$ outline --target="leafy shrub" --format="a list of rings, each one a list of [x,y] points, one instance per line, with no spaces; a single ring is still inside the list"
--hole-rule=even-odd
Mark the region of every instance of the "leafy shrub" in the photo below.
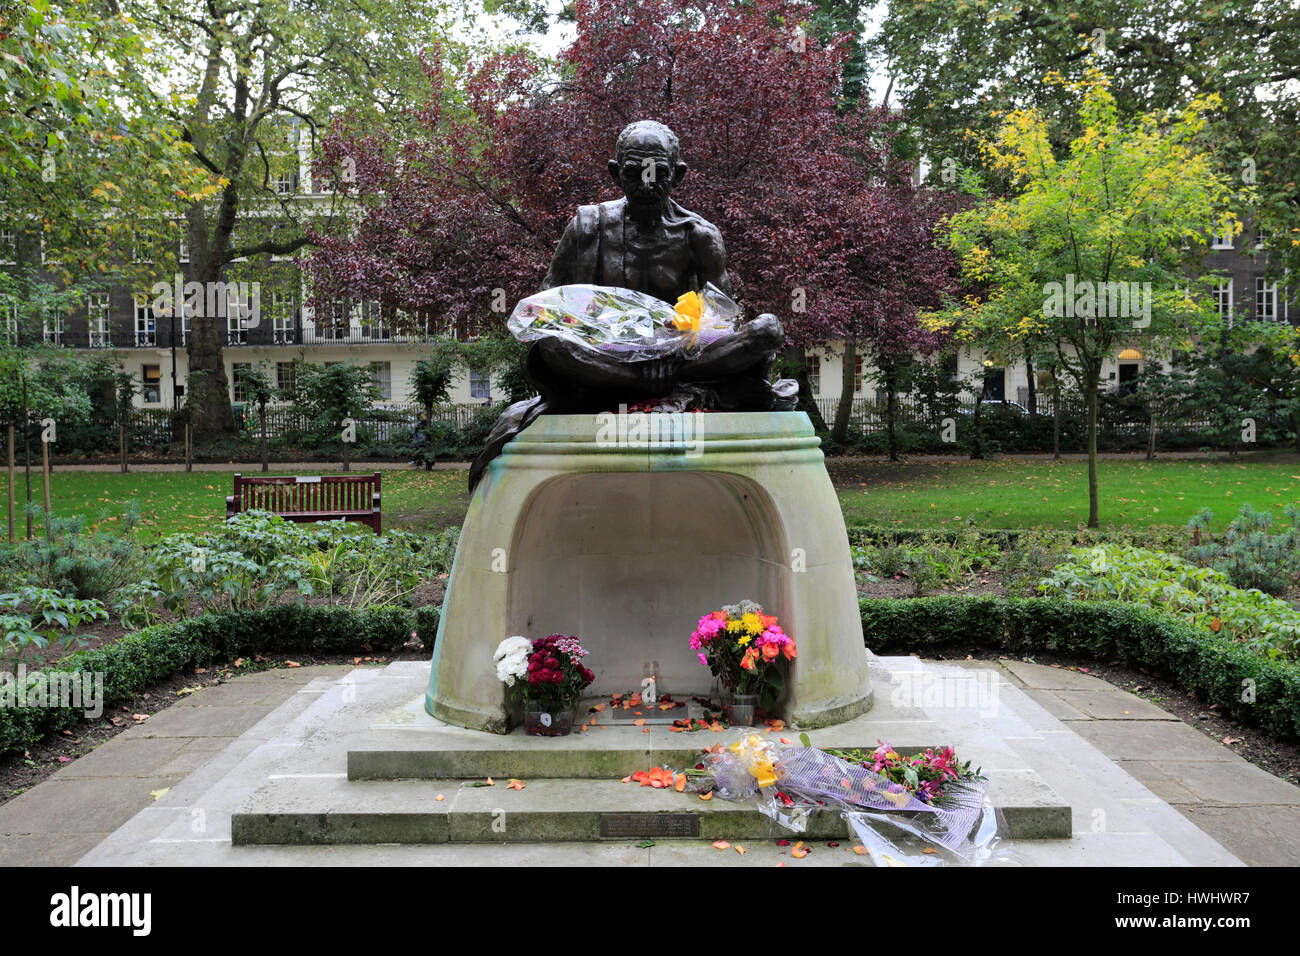
[[[1003,552],[997,563],[1000,581],[1009,592],[1023,596],[1036,595],[1039,582],[1049,571],[1067,559],[1071,547],[1059,534],[1026,531],[1020,534],[1014,545]]]
[[[102,673],[105,709],[125,703],[160,682],[180,672],[226,660],[260,654],[323,654],[395,653],[411,636],[413,617],[410,611],[396,608],[380,608],[361,611],[343,608],[284,605],[263,610],[207,616],[155,626],[129,635],[105,647],[76,652],[46,672]],[[81,719],[83,709],[39,708],[0,708],[0,754],[19,752]]]
[[[913,600],[863,599],[859,601],[866,644],[876,653],[918,653],[925,656],[947,647],[968,648],[973,644],[1016,655],[1042,651],[1076,654],[1101,660],[1118,659],[1140,666],[1168,671],[1183,688],[1216,705],[1227,716],[1282,739],[1300,738],[1300,665],[1287,661],[1267,659],[1236,642],[1184,622],[1154,608],[1110,601],[1084,602],[1052,598],[1008,598],[947,596]]]
[[[54,589],[26,586],[13,593],[0,594],[0,631],[4,632],[0,646],[0,671],[14,672],[30,648],[44,648],[55,640],[67,646],[84,645],[84,639],[72,633],[82,624],[90,621],[107,619],[108,614],[99,600],[84,600],[61,593]]]
[[[71,597],[107,601],[121,588],[139,576],[141,550],[131,534],[139,520],[138,505],[127,510],[121,523],[114,531],[86,531],[87,519],[81,516],[63,518],[53,515],[45,517],[48,536],[17,543],[6,557],[11,566],[11,581],[60,591]],[[43,521],[36,507],[38,524]]]
[[[1210,568],[1199,567],[1167,553],[1118,545],[1105,545],[1072,551],[1070,560],[1054,569],[1038,586],[1043,593],[1092,600],[1116,600],[1148,604],[1165,609],[1200,628],[1216,633],[1223,631],[1255,651],[1270,658],[1300,656],[1300,611],[1256,589],[1244,590],[1233,585],[1225,574]]]
[[[1201,543],[1188,550],[1191,561],[1220,570],[1239,588],[1255,588],[1273,595],[1284,595],[1300,576],[1300,506],[1290,505],[1283,510],[1290,527],[1271,534],[1274,518],[1267,512],[1259,511],[1247,502],[1222,535],[1214,536],[1208,531],[1214,515],[1210,509],[1203,509],[1189,521],[1187,528],[1199,534]]]

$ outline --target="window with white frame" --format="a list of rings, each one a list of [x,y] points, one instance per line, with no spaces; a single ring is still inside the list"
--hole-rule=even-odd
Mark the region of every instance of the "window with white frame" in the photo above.
[[[276,194],[282,196],[287,196],[292,194],[294,189],[294,177],[288,173],[277,174],[272,180],[273,188]]]
[[[1256,291],[1255,320],[1260,321],[1277,321],[1279,317],[1277,286],[1276,282],[1269,283],[1263,276],[1256,278]]]
[[[43,315],[42,320],[44,341],[48,344],[61,345],[64,332],[64,317],[60,314],[51,316],[47,310]]]
[[[392,396],[391,379],[391,362],[373,362],[369,364],[372,383],[379,389],[379,399],[384,400],[391,400]]]
[[[806,356],[806,365],[807,375],[811,391],[814,397],[820,395],[821,391],[820,375],[821,369],[821,357],[815,354],[811,354]]]
[[[141,393],[142,403],[148,405],[161,404],[161,369],[158,364],[153,365],[143,365],[141,371],[142,386]]]
[[[1267,230],[1261,226],[1256,226],[1255,247],[1257,250],[1264,249],[1268,241],[1269,237]]]
[[[491,401],[490,376],[487,372],[482,371],[470,370],[470,392],[471,398]]]
[[[238,404],[245,403],[249,401],[243,378],[243,371],[251,369],[251,363],[232,363],[231,370],[232,394],[234,403]]]
[[[860,393],[863,391],[863,357],[860,355],[856,355],[854,361],[854,393]]]
[[[1220,278],[1213,292],[1213,297],[1216,313],[1228,327],[1232,327],[1233,317],[1233,283],[1231,278]]]
[[[295,302],[293,295],[287,292],[273,292],[271,299],[273,334],[276,343],[289,343],[293,341],[294,335],[294,324]]]
[[[374,301],[367,301],[362,304],[362,335],[373,340],[386,340],[391,338],[391,332],[384,322],[381,303]]]
[[[91,293],[88,297],[88,310],[89,344],[90,348],[105,348],[110,347],[109,325],[111,310],[110,293]]]
[[[276,362],[276,385],[282,395],[292,395],[296,387],[296,367],[294,362]]]
[[[17,299],[10,297],[0,298],[0,315],[3,319],[3,337],[11,345],[16,345],[18,341],[18,327],[19,305]]]
[[[152,304],[147,296],[141,295],[134,298],[134,315],[135,341],[137,347],[152,347],[156,345],[156,320],[152,308]]]
[[[0,229],[0,265],[17,265],[17,234],[15,230],[7,229]]]
[[[187,226],[184,226],[178,245],[178,263],[189,263],[190,259],[189,236],[188,238]]]
[[[1231,228],[1221,233],[1215,232],[1212,237],[1211,248],[1217,250],[1230,250],[1234,248],[1233,233]]]

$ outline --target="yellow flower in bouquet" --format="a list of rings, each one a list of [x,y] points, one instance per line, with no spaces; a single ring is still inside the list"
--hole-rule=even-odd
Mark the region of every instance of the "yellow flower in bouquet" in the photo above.
[[[674,306],[676,316],[673,320],[674,327],[679,331],[692,333],[692,340],[700,332],[703,310],[703,299],[697,291],[690,291],[681,295]]]

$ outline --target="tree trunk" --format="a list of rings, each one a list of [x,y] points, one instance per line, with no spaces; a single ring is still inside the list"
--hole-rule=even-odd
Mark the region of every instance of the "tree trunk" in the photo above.
[[[844,347],[841,382],[841,392],[831,433],[832,440],[841,445],[847,441],[847,431],[850,420],[856,385],[856,345],[851,341],[846,341]]]
[[[267,434],[266,411],[266,405],[259,406],[260,434],[261,471],[265,473],[269,470],[268,438]]]
[[[1153,406],[1150,416],[1149,425],[1149,438],[1146,459],[1153,460],[1155,456],[1157,427],[1157,416]]]
[[[1052,365],[1051,369],[1053,404],[1053,459],[1058,461],[1061,457],[1061,450],[1060,445],[1062,413],[1058,373],[1056,367]]]
[[[119,431],[120,469],[122,473],[128,473],[128,457],[127,450],[126,429],[125,425],[119,424]]]
[[[1085,399],[1087,411],[1087,443],[1088,465],[1089,506],[1088,528],[1099,528],[1098,486],[1097,469],[1097,446],[1098,390],[1100,370],[1087,372],[1085,385],[1086,389]]]
[[[972,417],[972,445],[970,457],[973,461],[983,459],[981,413],[983,400],[986,396],[987,382],[987,376],[982,380],[980,389],[976,394],[974,411]]]
[[[887,402],[886,411],[886,426],[887,430],[889,461],[899,461],[898,446],[896,433],[897,389],[897,373],[892,365],[886,373],[885,380]]]
[[[1036,374],[1031,350],[1027,344],[1024,351],[1027,374],[1027,407],[1030,415],[1035,417],[1038,413]]]

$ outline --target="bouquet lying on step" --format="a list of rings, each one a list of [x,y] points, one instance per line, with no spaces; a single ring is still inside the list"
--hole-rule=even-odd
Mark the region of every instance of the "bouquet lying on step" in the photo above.
[[[683,294],[674,306],[647,294],[621,288],[581,284],[564,285],[543,291],[519,301],[506,324],[517,340],[527,342],[553,336],[598,350],[619,360],[632,361],[663,357],[703,347],[733,332],[741,311],[739,305],[709,282],[702,291]]]

